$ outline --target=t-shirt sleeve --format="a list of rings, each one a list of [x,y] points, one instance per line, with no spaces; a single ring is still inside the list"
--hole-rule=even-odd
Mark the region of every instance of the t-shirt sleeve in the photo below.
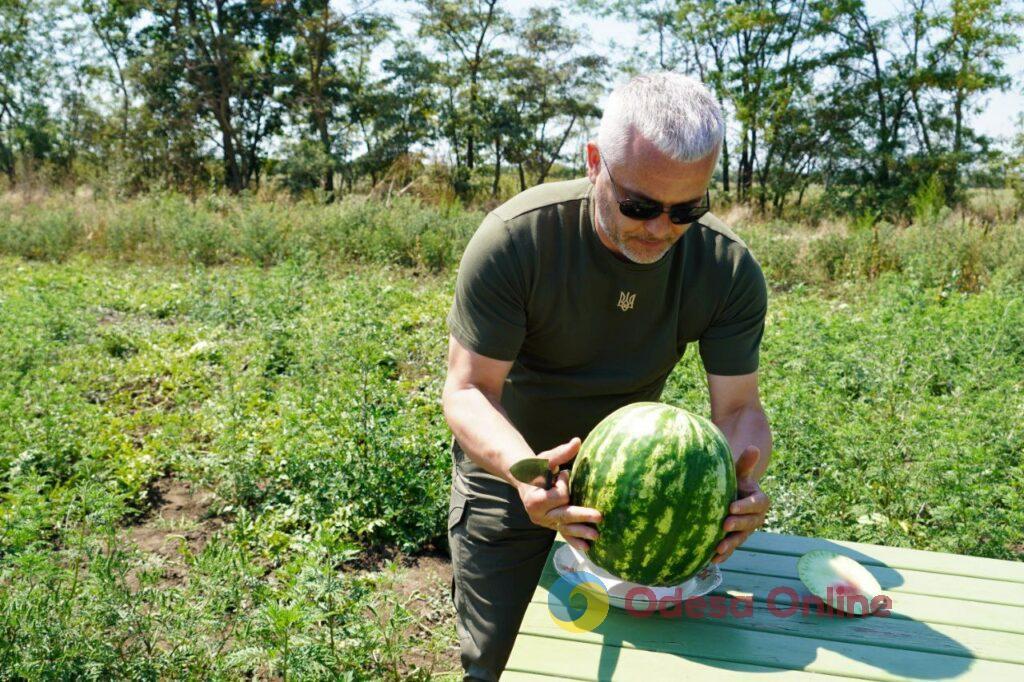
[[[526,327],[526,283],[514,244],[504,222],[492,213],[487,216],[471,238],[462,256],[456,280],[453,302],[447,318],[448,329],[462,345],[475,352],[494,359],[510,361],[515,359],[525,337]]]
[[[699,339],[699,351],[706,373],[720,375],[740,375],[755,372],[759,365],[759,353],[767,307],[767,286],[760,265],[749,251],[745,250],[737,263],[730,289],[725,302],[712,322]]]

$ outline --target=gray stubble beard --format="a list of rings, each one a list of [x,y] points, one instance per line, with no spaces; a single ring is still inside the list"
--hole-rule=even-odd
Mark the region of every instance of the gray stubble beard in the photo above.
[[[618,235],[613,235],[606,229],[604,217],[606,210],[611,210],[611,207],[594,195],[595,213],[595,222],[598,228],[610,241],[616,245],[623,254],[631,261],[638,264],[650,264],[659,260],[664,256],[668,249],[665,249],[655,256],[646,258],[637,253]]]

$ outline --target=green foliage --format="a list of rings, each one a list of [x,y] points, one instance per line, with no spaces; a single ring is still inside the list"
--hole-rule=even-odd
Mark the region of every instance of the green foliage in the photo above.
[[[84,233],[83,226],[73,211],[65,209],[48,209],[38,210],[31,208],[19,216],[0,216],[0,251],[25,258],[37,260],[64,261],[81,242]]]
[[[278,167],[278,172],[284,185],[294,197],[299,197],[312,189],[320,187],[325,176],[332,171],[336,163],[321,145],[312,140],[301,140],[287,147],[285,155]]]
[[[439,271],[456,266],[463,247],[483,217],[481,213],[463,210],[457,201],[446,207],[432,208],[413,198],[399,197],[386,202],[353,197],[328,205],[313,203],[266,202],[213,195],[195,202],[174,193],[124,202],[84,202],[75,210],[64,208],[65,203],[57,199],[14,209],[0,204],[0,252],[32,259],[62,261],[77,252],[114,260],[159,263],[171,261],[206,266],[238,262],[268,267],[288,261],[369,262],[398,264]],[[86,223],[95,226],[86,237],[82,226]]]
[[[911,197],[909,203],[913,212],[914,222],[918,224],[934,224],[940,217],[945,206],[945,193],[942,181],[937,173],[931,175],[928,180],[922,183],[915,194]]]
[[[760,382],[774,441],[773,460],[763,484],[773,501],[768,527],[784,532],[1011,559],[1020,558],[1022,506],[1017,491],[1024,482],[1024,464],[1018,456],[1024,444],[1019,417],[1023,364],[1024,313],[1020,285],[971,295],[938,287],[923,288],[909,277],[887,274],[870,286],[847,281],[828,295],[804,286],[773,294],[761,357]],[[696,350],[692,348],[669,380],[664,398],[688,409],[707,410],[707,394]]]
[[[0,273],[0,454],[0,671],[15,678],[32,677],[42,670],[61,678],[222,678],[286,676],[293,679],[334,679],[356,670],[355,679],[380,679],[411,670],[404,660],[414,619],[392,595],[391,574],[360,575],[344,568],[368,547],[385,546],[414,551],[442,535],[450,464],[446,429],[437,408],[444,338],[437,333],[451,281],[406,279],[404,273],[377,268],[334,277],[312,265],[231,268],[110,266],[78,260],[60,267],[6,259]],[[141,551],[125,539],[125,524],[142,516],[153,503],[151,483],[169,471],[217,491],[216,512],[227,525],[200,548],[182,538],[176,557],[189,577],[181,581],[166,558]]]
[[[390,593],[391,571],[360,573],[352,564],[375,549],[416,550],[442,541],[451,467],[450,434],[439,409],[447,338],[444,325],[458,253],[482,216],[455,208],[446,214],[400,197],[392,203],[347,200],[330,206],[268,203],[211,196],[195,203],[171,194],[122,204],[80,204],[72,216],[89,230],[62,265],[9,256],[0,261],[0,578],[0,678],[62,677],[370,679],[428,676],[407,667],[416,616]],[[1024,377],[1024,231],[1012,224],[987,226],[951,219],[901,228],[868,216],[852,224],[810,230],[782,222],[737,226],[765,268],[773,290],[761,359],[762,393],[776,440],[766,487],[774,502],[770,526],[789,532],[1014,559],[1024,544],[1019,400]],[[215,528],[201,547],[183,534],[172,557],[141,550],[130,538],[131,527],[153,509],[155,481],[169,475],[213,491]],[[664,399],[706,415],[707,388],[693,347],[669,379]],[[40,227],[50,206],[1,204],[4,229],[27,220]],[[190,230],[214,233],[207,260],[230,263],[207,268]]]

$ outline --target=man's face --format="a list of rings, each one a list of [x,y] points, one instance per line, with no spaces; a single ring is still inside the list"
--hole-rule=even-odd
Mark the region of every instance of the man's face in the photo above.
[[[649,220],[634,220],[622,215],[616,199],[647,199],[667,206],[702,199],[709,185],[717,156],[716,152],[696,162],[683,163],[670,159],[643,137],[633,134],[622,162],[603,164],[596,143],[590,142],[587,147],[588,176],[595,185],[594,194],[597,231],[602,243],[621,259],[644,264],[653,263],[660,259],[688,229],[689,224],[673,224],[666,212]]]

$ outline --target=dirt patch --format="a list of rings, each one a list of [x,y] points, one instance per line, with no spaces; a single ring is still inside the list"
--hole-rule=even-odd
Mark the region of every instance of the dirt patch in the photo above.
[[[100,316],[97,321],[97,324],[102,327],[110,326],[123,325],[125,318],[125,314],[122,312],[111,308],[99,307]]]
[[[139,523],[122,530],[124,538],[134,544],[151,559],[151,563],[162,567],[164,572],[159,587],[173,587],[183,584],[187,579],[187,571],[182,555],[183,544],[192,555],[203,550],[210,538],[225,524],[222,519],[207,516],[215,497],[213,492],[194,488],[189,482],[166,476],[156,482],[150,492],[155,502],[152,513],[141,519]],[[138,588],[138,579],[134,569],[128,576],[128,583],[133,590]]]

